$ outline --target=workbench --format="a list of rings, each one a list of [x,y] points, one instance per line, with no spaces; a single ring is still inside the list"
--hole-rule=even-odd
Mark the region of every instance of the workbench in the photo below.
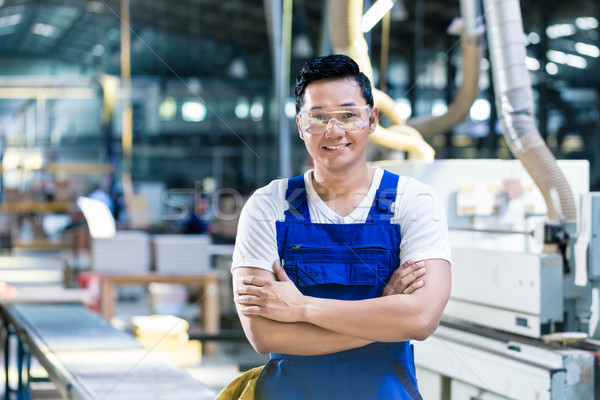
[[[107,400],[189,400],[215,399],[216,393],[191,377],[182,369],[172,364],[139,344],[132,335],[114,328],[103,318],[79,304],[2,304],[0,308],[4,331],[5,358],[4,363],[6,379],[9,366],[15,363],[10,359],[13,352],[9,347],[9,336],[17,336],[18,387],[16,391],[18,400],[29,398],[28,385],[30,356],[35,357],[44,368],[64,399]],[[15,391],[9,388],[7,378],[7,393]]]

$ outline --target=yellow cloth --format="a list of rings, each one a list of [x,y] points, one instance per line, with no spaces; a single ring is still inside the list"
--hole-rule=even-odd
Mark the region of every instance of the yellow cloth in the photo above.
[[[216,400],[254,400],[254,392],[257,379],[264,366],[259,366],[246,372],[228,384],[219,394]]]

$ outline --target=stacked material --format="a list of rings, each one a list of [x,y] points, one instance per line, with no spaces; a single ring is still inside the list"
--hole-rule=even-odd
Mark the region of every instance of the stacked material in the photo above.
[[[190,341],[188,333],[189,323],[185,320],[174,316],[164,315],[153,315],[151,316],[137,316],[132,318],[131,332],[143,346],[164,357],[174,363],[181,366],[191,366],[200,364],[201,358],[201,343],[198,341]]]
[[[153,241],[154,258],[156,271],[163,274],[190,274],[202,272],[209,270],[211,266],[211,258],[210,249],[211,241],[209,235],[155,235]]]
[[[150,237],[149,233],[138,231],[119,231],[116,235],[110,238],[97,238],[93,239],[92,248],[92,258],[91,260],[94,271],[100,273],[126,274],[147,273],[151,264]]]

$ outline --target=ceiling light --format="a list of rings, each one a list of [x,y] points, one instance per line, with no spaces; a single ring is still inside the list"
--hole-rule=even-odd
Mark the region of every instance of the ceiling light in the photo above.
[[[92,51],[92,54],[97,57],[102,56],[104,53],[104,47],[100,44],[96,44],[98,45],[95,45]]]
[[[394,0],[379,0],[371,6],[363,16],[362,21],[360,28],[364,33],[368,32],[390,11],[394,4]]]
[[[406,120],[411,116],[412,112],[412,108],[409,100],[404,98],[403,98],[396,100],[396,106],[395,104],[394,108],[399,115],[405,120]]]
[[[55,27],[51,25],[40,23],[36,23],[33,27],[32,32],[35,34],[46,37],[53,38],[51,37],[56,37],[58,33],[58,29]]]
[[[577,27],[583,30],[587,30],[596,29],[598,26],[598,21],[596,18],[592,17],[580,17],[576,18],[575,23]]]
[[[404,21],[408,19],[409,15],[408,11],[403,1],[399,0],[400,1],[396,1],[391,11],[391,19],[394,21]]]
[[[491,114],[491,107],[490,102],[486,99],[478,98],[480,99],[475,100],[470,110],[470,117],[472,121],[476,122],[480,122],[485,121],[489,119]]]
[[[549,60],[555,62],[555,63],[566,64],[567,61],[567,57],[566,53],[554,50],[549,50],[546,55]]]
[[[546,32],[547,36],[551,39],[555,39],[557,38],[569,36],[575,34],[575,27],[571,24],[554,24],[556,25],[551,25],[547,27]]]
[[[186,121],[195,122],[199,122],[204,120],[206,116],[207,112],[206,106],[200,102],[192,101],[187,101],[182,106],[182,118]]]
[[[169,121],[174,119],[177,113],[177,104],[176,100],[172,97],[168,97],[160,103],[158,110],[159,115],[160,119],[165,121]]]
[[[447,104],[445,100],[437,99],[433,102],[431,114],[436,117],[444,114],[447,112],[448,108]]]
[[[525,62],[526,68],[532,71],[536,71],[540,69],[540,64],[538,60],[534,58],[530,57],[526,57]]]
[[[241,79],[246,77],[247,75],[247,69],[245,63],[241,57],[235,57],[232,61],[229,67],[229,74],[231,77]]]
[[[285,104],[285,106],[284,110],[287,117],[291,119],[295,117],[296,115],[296,107],[294,98],[288,98]]]
[[[551,61],[561,64],[565,64],[576,68],[583,69],[587,67],[587,61],[582,57],[554,50],[549,50],[547,53],[547,58]]]
[[[85,6],[86,11],[95,13],[99,14],[103,12],[105,7],[104,6],[103,2],[99,1],[88,1],[86,5]]]
[[[600,49],[596,46],[584,43],[578,42],[575,45],[575,50],[580,54],[592,57],[597,58],[600,56]]]
[[[252,120],[256,121],[260,121],[263,117],[264,109],[262,102],[259,98],[253,102],[253,103],[250,108],[250,115]]]
[[[0,28],[3,28],[16,25],[20,22],[22,18],[22,14],[14,14],[12,15],[4,16],[0,17]]]
[[[308,58],[312,56],[313,52],[313,48],[307,35],[305,34],[301,34],[296,36],[294,40],[292,52],[295,57],[300,58]]]
[[[240,97],[237,102],[235,109],[235,114],[238,119],[244,119],[248,118],[250,106],[249,105],[248,99],[245,97]]]
[[[530,32],[527,36],[528,43],[533,44],[538,44],[540,41],[540,37],[538,33],[534,32]]]
[[[551,63],[547,63],[545,68],[547,73],[550,75],[556,75],[558,72],[558,67],[556,64],[549,62]]]

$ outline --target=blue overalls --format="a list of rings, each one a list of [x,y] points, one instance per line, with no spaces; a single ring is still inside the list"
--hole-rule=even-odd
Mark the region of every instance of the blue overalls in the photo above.
[[[392,216],[391,203],[395,201],[398,176],[385,171],[366,222],[361,224],[311,224],[303,175],[289,179],[286,199],[290,204],[283,222],[276,222],[278,251],[281,263],[289,277],[304,295],[316,297],[346,300],[357,300],[379,297],[393,272],[398,268],[401,236],[400,225],[389,223]],[[422,399],[418,391],[414,367],[412,346],[408,341],[396,343],[376,342],[360,348],[318,356],[301,356],[273,353],[258,379],[255,393],[256,399],[310,400]]]

